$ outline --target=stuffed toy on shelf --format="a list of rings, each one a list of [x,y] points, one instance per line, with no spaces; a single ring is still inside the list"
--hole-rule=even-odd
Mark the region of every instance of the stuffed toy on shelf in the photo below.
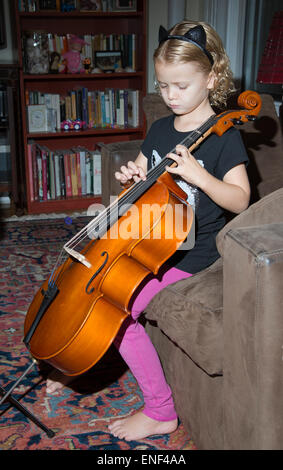
[[[87,44],[83,39],[75,35],[72,35],[69,40],[69,51],[63,54],[63,58],[66,62],[66,73],[85,73],[85,69],[84,64],[85,57],[82,53],[82,47]]]

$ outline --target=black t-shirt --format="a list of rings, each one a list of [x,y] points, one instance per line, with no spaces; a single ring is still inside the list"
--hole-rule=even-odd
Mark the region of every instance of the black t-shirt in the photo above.
[[[225,224],[225,214],[223,209],[209,198],[203,191],[187,183],[181,177],[174,178],[178,184],[188,195],[187,201],[195,210],[195,246],[190,250],[179,249],[170,259],[169,264],[189,273],[196,273],[210,265],[219,257],[216,245],[216,235]],[[213,133],[205,140],[192,153],[201,165],[210,173],[221,181],[229,170],[241,163],[248,163],[248,157],[239,131],[232,127],[220,137]],[[154,122],[151,127],[141,147],[142,152],[148,160],[148,170],[157,165],[161,159],[186,137],[190,133],[177,131],[174,126],[174,114]]]

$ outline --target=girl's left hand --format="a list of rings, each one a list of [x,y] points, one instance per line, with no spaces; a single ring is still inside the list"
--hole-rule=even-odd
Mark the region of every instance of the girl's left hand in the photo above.
[[[179,144],[176,147],[176,153],[168,153],[167,157],[173,160],[177,163],[177,166],[173,167],[166,166],[166,170],[170,173],[176,174],[180,176],[189,183],[201,188],[206,171],[198,162],[188,150],[185,146]]]

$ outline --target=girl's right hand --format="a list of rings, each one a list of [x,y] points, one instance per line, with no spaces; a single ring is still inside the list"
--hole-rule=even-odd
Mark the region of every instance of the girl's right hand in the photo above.
[[[120,171],[121,172],[115,172],[115,178],[123,185],[124,185],[133,180],[134,182],[138,182],[142,180],[144,181],[146,180],[146,176],[145,172],[143,168],[132,161],[128,161],[127,166],[121,166]]]

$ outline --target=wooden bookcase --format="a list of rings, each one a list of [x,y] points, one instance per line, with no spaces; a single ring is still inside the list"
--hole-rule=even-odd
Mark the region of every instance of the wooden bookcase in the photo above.
[[[31,201],[31,189],[30,172],[28,158],[28,143],[31,139],[39,145],[45,146],[52,150],[83,146],[93,151],[100,142],[107,143],[140,139],[144,138],[146,126],[142,108],[142,99],[146,92],[146,0],[137,0],[137,11],[109,12],[87,12],[73,11],[68,13],[56,11],[21,12],[18,8],[18,0],[15,3],[17,34],[17,40],[19,52],[22,124],[22,134],[24,149],[27,211],[34,214],[39,213],[58,212],[85,209],[92,203],[101,201],[101,197],[95,196],[73,197],[62,199],[49,199],[45,201]],[[81,35],[98,33],[109,34],[136,34],[136,58],[137,66],[135,72],[129,72],[89,74],[41,74],[33,75],[25,73],[23,63],[22,38],[25,31],[39,31],[56,34],[72,34]],[[79,87],[85,87],[89,90],[105,90],[106,88],[139,90],[139,127],[111,128],[94,128],[76,131],[38,132],[32,134],[28,132],[26,93],[33,91],[38,91],[44,93],[57,93],[64,95],[69,90]]]

